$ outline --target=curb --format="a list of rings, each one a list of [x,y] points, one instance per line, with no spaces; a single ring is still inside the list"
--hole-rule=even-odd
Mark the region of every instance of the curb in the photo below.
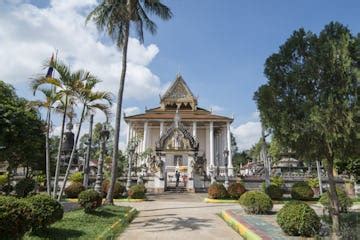
[[[239,203],[239,200],[234,200],[220,199],[216,199],[204,198],[204,202],[207,203]]]
[[[145,199],[130,199],[124,198],[126,199],[114,199],[114,202],[143,202],[148,200]]]
[[[230,226],[244,238],[244,239],[249,240],[261,240],[265,238],[263,238],[255,233],[255,232],[251,230],[245,225],[239,222],[234,218],[225,210],[220,213],[220,217]]]

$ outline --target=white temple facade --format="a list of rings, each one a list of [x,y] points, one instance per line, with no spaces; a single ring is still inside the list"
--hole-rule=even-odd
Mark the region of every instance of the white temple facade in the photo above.
[[[204,180],[211,176],[220,178],[224,176],[227,168],[228,176],[233,176],[233,167],[232,160],[230,126],[234,119],[227,117],[214,114],[212,112],[198,106],[198,100],[193,94],[181,76],[178,74],[175,80],[163,96],[160,97],[160,106],[152,109],[146,110],[145,113],[124,117],[128,127],[127,138],[128,144],[132,142],[137,141],[134,160],[134,168],[138,169],[135,175],[143,174],[148,189],[158,192],[162,192],[175,185],[175,170],[181,172],[181,184],[189,191],[194,191],[198,188],[204,187]]]

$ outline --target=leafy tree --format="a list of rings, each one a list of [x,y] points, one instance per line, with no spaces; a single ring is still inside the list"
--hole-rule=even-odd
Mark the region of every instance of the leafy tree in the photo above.
[[[339,207],[333,172],[335,161],[346,162],[354,155],[347,150],[353,146],[359,149],[359,138],[352,137],[359,129],[358,121],[359,111],[358,95],[360,72],[360,35],[353,36],[348,28],[337,22],[331,22],[321,31],[319,35],[300,29],[294,32],[288,40],[280,47],[279,52],[272,55],[266,60],[265,69],[265,74],[268,79],[268,83],[260,87],[255,94],[255,99],[259,108],[261,120],[265,126],[271,129],[273,134],[282,146],[288,147],[304,158],[316,160],[325,160],[329,183],[331,211],[334,235],[339,235]]]
[[[133,24],[135,28],[134,30],[142,44],[144,39],[143,33],[144,27],[152,34],[156,33],[157,26],[148,16],[149,13],[157,16],[164,20],[169,20],[172,16],[170,9],[158,0],[121,0],[117,1],[111,0],[103,0],[88,16],[86,21],[93,20],[97,26],[101,31],[106,31],[111,38],[115,41],[117,46],[122,52],[122,64],[120,82],[117,97],[117,103],[114,140],[114,149],[112,159],[112,176],[106,200],[107,204],[113,204],[113,193],[116,179],[119,139],[123,94],[125,81],[127,62],[128,41],[129,39],[131,25]]]
[[[249,156],[248,151],[242,151],[240,152],[236,152],[233,157],[233,163],[235,172],[239,173],[240,171],[240,165],[243,165],[251,161],[251,157]]]

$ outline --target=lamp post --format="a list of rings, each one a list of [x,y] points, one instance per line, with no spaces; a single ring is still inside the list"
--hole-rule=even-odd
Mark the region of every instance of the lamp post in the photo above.
[[[225,180],[224,185],[227,190],[229,186],[228,171],[228,162],[226,161],[228,158],[229,154],[229,150],[227,149],[225,149],[223,153],[224,154],[225,164]]]
[[[104,123],[103,128],[100,133],[101,145],[101,151],[99,159],[97,168],[97,172],[95,186],[94,190],[100,193],[102,193],[102,189],[103,173],[103,166],[106,148],[106,142],[109,138],[110,133],[108,129],[107,131],[105,124]]]
[[[133,143],[131,141],[128,147],[128,171],[127,180],[126,189],[129,190],[131,186],[131,172],[132,159],[135,151],[136,145]]]

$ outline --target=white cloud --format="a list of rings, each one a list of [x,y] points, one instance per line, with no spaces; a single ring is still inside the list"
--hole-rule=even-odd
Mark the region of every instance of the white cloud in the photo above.
[[[259,122],[250,121],[243,124],[240,124],[237,128],[232,128],[231,132],[232,131],[236,139],[237,145],[240,151],[243,150],[250,149],[252,145],[253,145],[258,142],[259,139],[261,135],[261,123]]]

